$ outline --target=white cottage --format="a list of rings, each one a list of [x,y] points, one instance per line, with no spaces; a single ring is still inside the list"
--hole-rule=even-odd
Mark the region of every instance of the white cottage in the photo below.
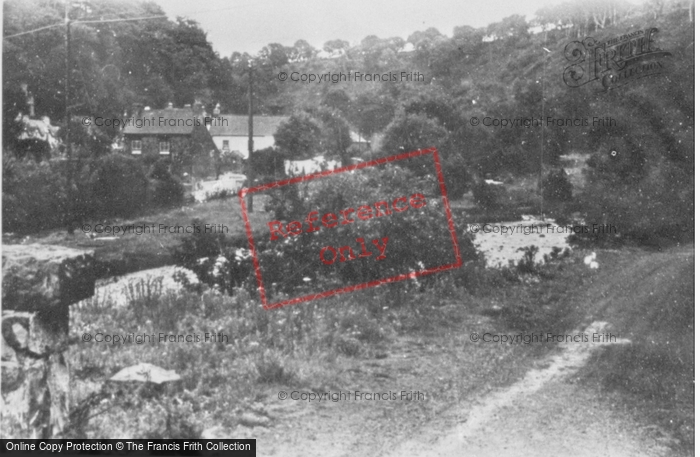
[[[209,132],[217,148],[223,155],[228,154],[235,154],[244,159],[248,159],[248,116],[244,115],[237,115],[225,114],[217,116],[216,122],[212,122]],[[254,116],[253,134],[254,150],[260,150],[274,145],[274,134],[280,124],[288,120],[288,116]]]

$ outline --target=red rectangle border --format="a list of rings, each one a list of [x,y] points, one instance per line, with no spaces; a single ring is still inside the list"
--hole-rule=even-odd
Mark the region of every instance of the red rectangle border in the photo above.
[[[364,289],[372,287],[427,275],[460,267],[463,263],[458,244],[457,236],[451,211],[437,148],[432,148],[405,153],[330,170],[322,171],[307,175],[282,180],[249,188],[242,188],[238,193],[253,261],[263,308],[267,310],[309,301],[330,296]],[[341,173],[408,159],[429,154],[433,154],[437,175],[450,233],[456,261],[453,263],[378,280],[362,283],[273,303],[268,303],[250,221],[245,201],[245,197],[249,194],[283,186],[312,180]]]

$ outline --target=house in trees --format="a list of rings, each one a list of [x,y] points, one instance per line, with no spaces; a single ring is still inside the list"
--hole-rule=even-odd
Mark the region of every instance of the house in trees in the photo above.
[[[157,158],[167,158],[171,164],[171,172],[180,175],[186,173],[193,177],[205,177],[215,174],[215,165],[217,161],[217,149],[209,132],[216,119],[207,115],[201,104],[187,105],[183,108],[174,108],[170,102],[165,109],[153,109],[137,106],[132,116],[124,120],[126,124],[123,131],[125,151],[132,156],[148,158],[148,160],[157,160]]]
[[[352,142],[349,148],[349,151],[354,154],[361,154],[371,150],[371,141],[365,138],[358,132],[351,130],[350,135]]]
[[[242,160],[248,159],[248,116],[242,115],[221,114],[214,117],[216,121],[212,123],[209,132],[214,143],[222,158],[227,158],[234,163],[234,171],[242,172]],[[288,120],[288,116],[254,116],[253,131],[253,148],[258,151],[275,145],[274,135],[279,125]]]
[[[50,120],[46,115],[39,118],[35,115],[35,103],[33,94],[29,91],[27,83],[23,83],[18,90],[9,90],[5,100],[6,106],[16,109],[13,113],[11,108],[5,114],[16,114],[15,118],[4,119],[3,133],[11,138],[6,142],[12,145],[12,148],[19,157],[31,156],[39,161],[50,158],[58,149],[61,142],[58,135],[60,128],[51,124]]]

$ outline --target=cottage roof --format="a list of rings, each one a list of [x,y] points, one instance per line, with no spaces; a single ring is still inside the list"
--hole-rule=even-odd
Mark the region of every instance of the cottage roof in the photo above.
[[[151,109],[140,113],[132,118],[125,119],[128,123],[124,129],[124,134],[129,135],[187,135],[191,134],[199,118],[199,124],[204,126],[204,120],[202,116],[195,113],[192,108],[166,108],[162,109]]]
[[[212,137],[217,136],[248,136],[248,116],[244,115],[233,115],[228,114],[218,116],[216,121],[211,123],[210,134]],[[253,132],[255,137],[262,136],[272,136],[276,131],[279,125],[288,120],[288,116],[254,116]]]

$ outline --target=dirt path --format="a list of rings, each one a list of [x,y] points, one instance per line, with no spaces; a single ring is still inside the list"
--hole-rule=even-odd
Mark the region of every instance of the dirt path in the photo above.
[[[650,308],[665,306],[664,300],[692,270],[695,248],[691,246],[659,253],[600,251],[601,269],[577,299],[588,313],[581,328],[568,334],[584,333],[589,341],[561,343],[541,359],[521,345],[489,346],[490,355],[476,357],[464,329],[490,325],[477,316],[458,325],[462,332],[449,330],[431,339],[408,335],[390,349],[388,358],[375,361],[358,361],[351,366],[353,384],[377,391],[384,385],[394,390],[397,385],[429,392],[441,390],[456,392],[453,402],[442,400],[448,406],[421,415],[413,408],[426,408],[420,401],[403,411],[387,404],[362,405],[356,402],[304,404],[288,402],[272,407],[278,423],[270,429],[238,430],[258,439],[258,455],[417,457],[446,456],[615,456],[664,456],[673,454],[661,432],[654,427],[645,428],[626,413],[625,404],[615,404],[610,395],[576,383],[577,372],[607,344],[628,344],[637,335],[633,332],[625,335],[603,319],[623,314],[641,316]],[[511,372],[507,386],[492,381],[503,374],[497,370],[520,364],[521,371]],[[617,335],[615,340],[593,340],[593,333]],[[371,379],[382,379],[384,383],[372,383]]]
[[[460,409],[456,415],[464,418],[461,423],[446,430],[426,428],[423,433],[406,441],[396,441],[394,450],[376,455],[401,457],[422,456],[592,456],[659,456],[672,454],[665,441],[652,438],[666,435],[654,427],[653,433],[642,428],[623,413],[621,405],[607,404],[599,394],[571,383],[573,376],[599,348],[609,343],[589,343],[560,343],[561,352],[549,357],[541,363],[542,367],[531,370],[519,381],[507,388],[497,391],[474,403]],[[694,247],[690,246],[655,254],[649,254],[630,262],[631,267],[604,274],[581,300],[589,303],[590,318],[623,313],[644,313],[641,303],[651,300],[652,306],[666,306],[664,301],[683,279],[683,270],[694,262]],[[588,335],[616,330],[605,322],[595,321],[582,331]],[[614,344],[628,344],[630,340],[618,337]]]
[[[609,333],[609,325],[600,320],[581,330],[583,334],[589,336],[589,341],[580,343],[561,343],[561,352],[540,363],[544,367],[531,370],[522,380],[481,400],[461,413],[467,418],[464,423],[442,433],[436,439],[426,440],[424,436],[403,443],[387,455],[399,457],[422,456],[563,456],[650,456],[663,454],[664,448],[655,449],[656,445],[629,424],[609,405],[602,404],[589,392],[582,392],[575,386],[567,382],[568,378],[584,365],[596,349],[607,344],[628,344],[629,340],[617,338],[615,342],[593,342],[591,335]]]

